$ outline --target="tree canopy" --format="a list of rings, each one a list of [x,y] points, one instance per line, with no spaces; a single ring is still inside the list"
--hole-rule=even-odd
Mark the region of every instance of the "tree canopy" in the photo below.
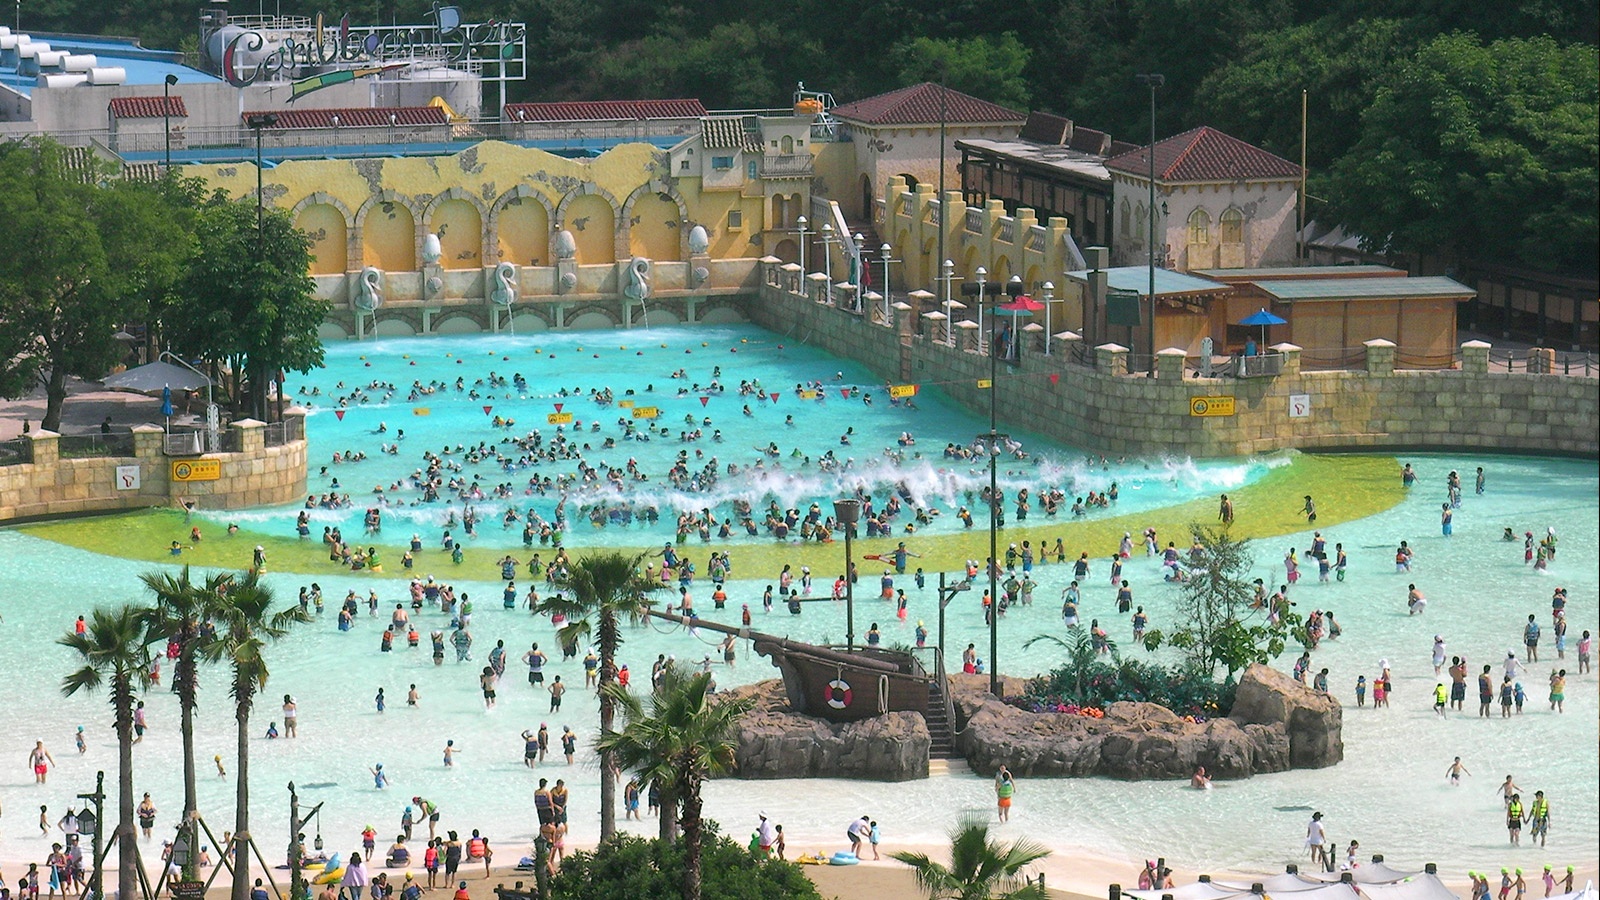
[[[1308,92],[1310,193],[1330,202],[1309,209],[1315,218],[1337,221],[1397,250],[1439,249],[1414,242],[1439,239],[1541,268],[1593,268],[1593,256],[1574,249],[1594,242],[1592,185],[1594,133],[1594,49],[1600,36],[1600,3],[1502,3],[1485,0],[1340,0],[1319,4],[1258,0],[1200,6],[1186,0],[1063,0],[1015,3],[793,0],[664,4],[638,0],[481,0],[468,6],[468,16],[527,22],[531,52],[527,82],[511,87],[514,100],[695,97],[714,109],[787,107],[797,81],[847,102],[941,74],[952,87],[995,102],[1057,113],[1123,140],[1142,141],[1149,131],[1149,94],[1132,75],[1157,71],[1167,77],[1157,96],[1157,132],[1165,136],[1205,123],[1292,159],[1299,158],[1300,92]],[[29,0],[24,28],[139,34],[149,46],[175,47],[194,34],[193,0],[128,0],[109,9],[94,0]],[[426,22],[431,0],[391,0],[375,8],[384,21]],[[282,0],[282,14],[337,13],[320,0]],[[1460,172],[1463,163],[1480,184],[1439,184],[1431,172]],[[1370,207],[1375,186],[1392,195],[1393,208]],[[372,22],[374,6],[352,6],[356,24]],[[1392,227],[1414,215],[1414,227]]]

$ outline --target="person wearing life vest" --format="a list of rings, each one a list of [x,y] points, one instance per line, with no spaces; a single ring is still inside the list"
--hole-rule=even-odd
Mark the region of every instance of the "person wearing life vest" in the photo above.
[[[1514,845],[1520,845],[1520,832],[1524,819],[1524,808],[1519,794],[1514,793],[1507,805],[1507,825],[1510,843]]]
[[[474,829],[467,843],[467,854],[470,859],[481,859],[485,866],[485,875],[488,876],[492,858],[492,851],[486,838],[481,835],[478,829]]]
[[[1544,792],[1541,790],[1536,792],[1529,810],[1530,836],[1539,840],[1541,848],[1545,846],[1548,830],[1550,810],[1548,801],[1545,796]]]

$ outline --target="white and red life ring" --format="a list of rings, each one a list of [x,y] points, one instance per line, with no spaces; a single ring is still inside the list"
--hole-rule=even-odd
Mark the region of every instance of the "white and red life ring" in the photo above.
[[[827,690],[827,702],[830,707],[841,710],[849,707],[852,701],[853,694],[850,685],[841,679],[836,679],[828,683]]]

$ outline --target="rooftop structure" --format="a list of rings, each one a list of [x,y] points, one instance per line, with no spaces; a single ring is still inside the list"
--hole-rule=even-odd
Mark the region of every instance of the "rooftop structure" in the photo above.
[[[832,110],[833,116],[844,122],[876,126],[937,125],[942,121],[967,124],[1002,123],[1020,126],[1026,118],[1026,114],[929,82],[925,82],[841,105]]]
[[[1250,179],[1300,179],[1300,166],[1206,125],[1157,142],[1154,146],[1157,182],[1235,181]],[[1140,147],[1113,157],[1105,163],[1110,169],[1148,178],[1149,160],[1146,148]]]

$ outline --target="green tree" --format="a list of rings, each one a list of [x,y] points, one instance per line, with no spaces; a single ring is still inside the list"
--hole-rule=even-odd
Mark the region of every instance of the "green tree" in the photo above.
[[[681,900],[686,855],[681,841],[663,843],[623,833],[601,842],[594,852],[577,851],[565,857],[551,885],[552,895],[568,900]],[[715,822],[707,821],[703,858],[703,900],[765,900],[772,897],[787,900],[821,900],[816,888],[795,864],[771,858],[753,858],[749,850],[717,832]]]
[[[180,354],[228,364],[237,377],[244,373],[243,410],[255,418],[267,420],[269,390],[280,371],[308,372],[322,364],[324,353],[317,331],[331,305],[315,296],[309,238],[295,228],[286,211],[269,209],[261,217],[258,231],[258,210],[254,201],[234,200],[219,191],[203,201],[196,213],[197,238],[207,252],[196,254],[180,283],[179,296],[162,311],[162,330]]]
[[[0,219],[17,224],[5,254],[0,254],[0,395],[17,398],[37,384],[46,389],[46,411],[40,426],[58,431],[70,376],[98,379],[119,359],[121,348],[112,336],[123,322],[143,316],[151,300],[167,293],[194,246],[156,187],[112,178],[112,171],[89,155],[70,165],[66,150],[48,139],[31,139],[0,145]]]
[[[1074,701],[1081,704],[1087,701],[1088,696],[1085,690],[1085,683],[1099,664],[1098,656],[1089,630],[1080,627],[1072,629],[1065,640],[1054,635],[1040,634],[1024,643],[1025,650],[1040,642],[1052,643],[1067,652],[1067,660],[1064,668],[1074,687]],[[1115,641],[1107,635],[1106,643],[1114,661],[1120,661]]]
[[[92,692],[104,684],[108,686],[118,744],[118,818],[115,835],[118,847],[118,897],[133,897],[139,895],[138,854],[133,781],[133,722],[136,693],[150,686],[149,657],[142,609],[131,605],[113,609],[97,608],[89,616],[84,633],[68,633],[56,641],[76,652],[84,665],[63,679],[62,692],[69,697],[81,691]]]
[[[1267,663],[1282,652],[1301,617],[1284,609],[1274,621],[1265,610],[1253,609],[1254,584],[1246,579],[1253,563],[1248,540],[1235,540],[1225,528],[1196,524],[1189,527],[1204,550],[1204,565],[1192,571],[1179,593],[1176,616],[1179,624],[1168,633],[1156,628],[1145,634],[1145,645],[1152,651],[1167,643],[1182,651],[1193,670],[1213,673],[1221,665],[1230,677],[1253,662]]]
[[[606,688],[623,713],[624,725],[620,731],[603,731],[596,744],[600,752],[611,754],[620,768],[636,772],[645,780],[654,780],[661,786],[662,832],[666,838],[673,809],[682,808],[679,823],[683,831],[684,871],[682,890],[683,900],[702,900],[702,845],[704,834],[701,789],[707,777],[733,767],[736,729],[738,719],[754,705],[750,698],[711,698],[709,673],[690,674],[674,663],[667,664],[652,691],[648,708],[641,698],[615,683]]]
[[[1332,218],[1363,236],[1370,250],[1402,252],[1447,252],[1475,257],[1508,259],[1544,269],[1592,271],[1600,235],[1596,173],[1600,164],[1600,53],[1594,46],[1560,44],[1549,38],[1499,40],[1486,44],[1470,33],[1438,36],[1381,78],[1352,148],[1334,166],[1329,191]]]
[[[640,622],[649,606],[648,594],[659,588],[659,583],[639,575],[643,555],[630,556],[619,552],[606,552],[579,558],[569,569],[564,592],[546,597],[538,606],[539,613],[564,615],[568,623],[557,633],[562,645],[573,645],[593,639],[599,646],[600,727],[603,734],[614,729],[616,701],[607,687],[616,682],[617,671],[616,655],[624,641],[620,625],[624,619],[634,624]],[[610,751],[601,751],[601,840],[611,837],[616,831],[615,812],[617,765]]]
[[[311,617],[295,603],[274,612],[275,597],[271,589],[260,582],[258,573],[250,571],[241,578],[233,577],[223,584],[208,611],[217,628],[216,639],[205,644],[201,650],[206,661],[228,663],[232,673],[230,691],[234,702],[236,726],[236,800],[232,874],[232,900],[249,900],[251,886],[249,856],[250,826],[249,771],[249,739],[250,719],[255,697],[265,686],[270,674],[264,651],[267,645],[287,635],[292,625],[308,621]]]
[[[1032,53],[1013,32],[963,38],[938,39],[921,36],[898,44],[894,52],[899,62],[899,80],[903,83],[944,80],[947,87],[1020,111],[1028,111],[1030,102],[1029,81],[1025,73]]]
[[[203,654],[202,626],[218,598],[229,588],[233,575],[226,573],[211,573],[202,584],[193,583],[189,566],[184,566],[178,575],[163,571],[146,572],[140,576],[141,582],[155,596],[155,605],[144,612],[150,642],[172,642],[178,646],[173,683],[180,706],[180,731],[183,760],[184,799],[183,826],[188,834],[188,848],[199,847],[196,765],[194,743],[194,715],[198,702],[198,662]],[[185,868],[186,876],[192,876],[196,853],[190,852]]]
[[[951,830],[951,863],[947,866],[924,854],[903,851],[892,853],[891,857],[912,867],[919,885],[931,900],[1045,900],[1049,896],[1042,885],[1029,883],[1025,870],[1034,863],[1050,855],[1050,851],[1025,837],[1008,844],[990,838],[988,823],[978,820],[966,820]]]

